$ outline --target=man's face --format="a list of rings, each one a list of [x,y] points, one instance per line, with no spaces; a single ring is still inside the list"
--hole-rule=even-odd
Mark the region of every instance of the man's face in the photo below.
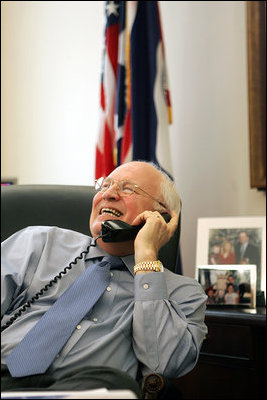
[[[248,237],[246,233],[245,232],[241,232],[239,235],[239,237],[240,243],[244,244],[245,243],[248,241]]]
[[[115,184],[104,192],[98,192],[95,196],[93,202],[90,220],[90,229],[93,237],[97,237],[101,231],[101,223],[106,220],[119,219],[131,225],[137,215],[146,210],[155,210],[155,201],[150,197],[140,191],[129,196],[120,196],[118,192],[118,186]],[[133,162],[120,166],[108,176],[116,181],[127,180],[136,184],[149,193],[153,197],[162,201],[163,203],[163,199],[160,196],[159,186],[162,178],[159,172],[150,165],[137,162]]]

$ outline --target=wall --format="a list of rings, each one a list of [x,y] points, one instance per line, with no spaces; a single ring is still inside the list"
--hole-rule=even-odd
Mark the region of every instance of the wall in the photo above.
[[[172,145],[171,149],[176,181],[183,201],[182,229],[181,244],[184,272],[194,277],[197,224],[198,217],[221,217],[266,215],[266,194],[250,188],[248,110],[246,32],[246,15],[245,2],[236,1],[194,2],[173,2],[163,1],[161,5],[164,28],[168,66],[172,96],[174,122],[170,132]]]
[[[183,200],[181,248],[184,274],[194,276],[195,265],[197,218],[204,217],[266,215],[265,194],[249,187],[249,152],[245,1],[208,1],[160,1],[173,110],[174,121],[170,129],[171,153],[175,180]],[[101,58],[104,17],[103,13],[104,1],[89,2],[69,1],[35,2],[2,2],[2,176],[8,177],[17,176],[20,184],[33,183],[92,184],[94,176],[94,154],[98,123],[98,112]]]
[[[98,125],[101,60],[104,26],[104,1],[89,2],[77,1],[29,1],[15,2],[1,2],[2,33],[2,176],[16,176],[20,184],[33,183],[92,184],[94,163],[94,147]]]

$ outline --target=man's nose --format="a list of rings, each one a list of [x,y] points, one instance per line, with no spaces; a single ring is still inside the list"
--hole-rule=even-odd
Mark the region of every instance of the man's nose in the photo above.
[[[109,198],[115,199],[119,199],[120,197],[119,192],[119,188],[117,183],[115,182],[111,184],[108,189],[105,190],[102,195],[102,198],[107,199],[111,199]]]

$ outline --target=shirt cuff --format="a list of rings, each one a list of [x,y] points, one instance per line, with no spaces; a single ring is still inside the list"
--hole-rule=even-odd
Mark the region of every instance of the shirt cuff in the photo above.
[[[138,274],[136,275],[134,280],[135,288],[135,301],[146,300],[160,300],[168,298],[167,294],[167,287],[164,272],[148,272],[150,273]]]

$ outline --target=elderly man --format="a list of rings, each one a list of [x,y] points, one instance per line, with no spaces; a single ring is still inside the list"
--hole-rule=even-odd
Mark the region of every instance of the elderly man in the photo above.
[[[180,208],[180,200],[172,181],[152,164],[138,161],[125,164],[117,168],[106,178],[99,183],[99,189],[94,198],[90,220],[90,228],[93,238],[80,233],[56,227],[28,227],[12,235],[2,244],[2,376],[2,390],[82,390],[103,387],[110,389],[130,389],[140,396],[136,378],[152,370],[173,379],[191,371],[197,361],[201,344],[206,332],[204,319],[207,297],[196,280],[169,272],[158,260],[158,251],[170,239],[177,227]],[[118,242],[106,242],[101,234],[102,222],[118,219],[130,225],[144,224],[134,239]],[[167,223],[161,213],[170,213],[171,219]],[[97,289],[102,281],[105,288],[99,295]],[[84,295],[88,296],[87,300],[81,300]]]

